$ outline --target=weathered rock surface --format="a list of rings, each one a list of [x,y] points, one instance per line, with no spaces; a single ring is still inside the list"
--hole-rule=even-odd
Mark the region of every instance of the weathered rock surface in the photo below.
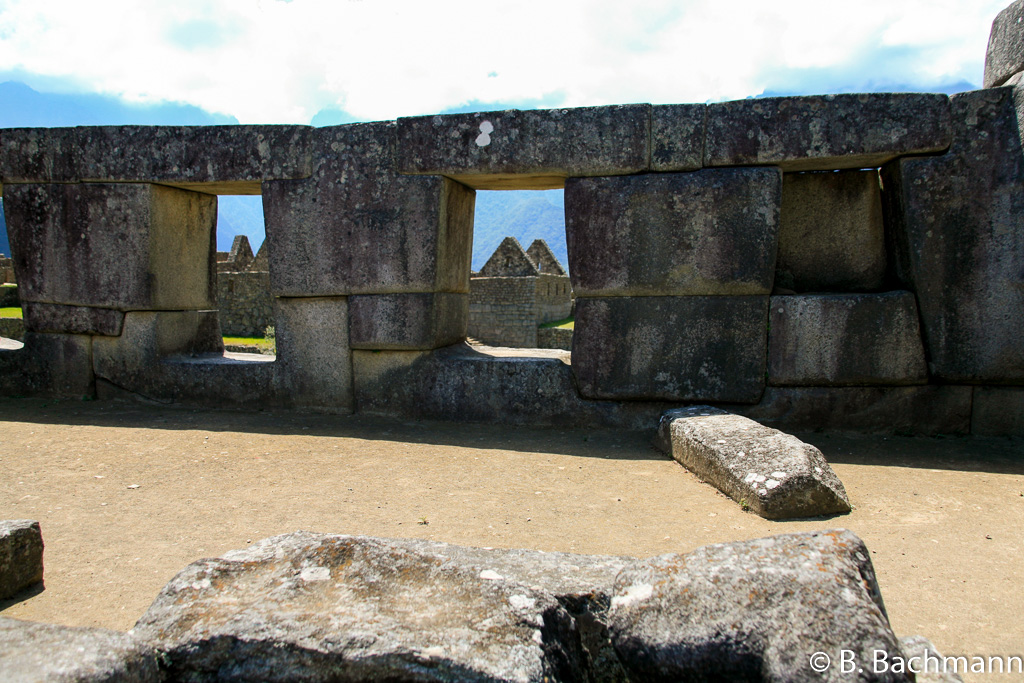
[[[971,432],[978,435],[997,436],[1024,436],[1024,387],[974,387],[973,394],[971,425]]]
[[[350,322],[350,346],[354,349],[379,349],[400,350],[433,349],[452,344],[465,339],[468,319],[468,294],[437,293],[423,294],[357,295],[348,298]]]
[[[937,651],[932,642],[923,636],[918,635],[899,638],[904,661],[900,662],[892,661],[886,663],[892,666],[900,666],[913,671],[916,675],[916,683],[963,683],[962,678],[945,665],[943,655]]]
[[[650,170],[658,172],[673,172],[699,170],[703,165],[703,156],[707,106],[703,104],[678,104],[674,105],[656,105],[651,108],[651,151]]]
[[[317,165],[310,179],[270,181],[263,184],[263,200],[269,249],[271,283],[274,295],[291,297],[422,292],[468,293],[474,193],[464,186],[444,178],[399,176],[394,170],[395,123],[370,123],[318,129],[314,135],[313,147]]]
[[[851,169],[876,167],[898,156],[942,151],[950,145],[950,114],[948,96],[939,94],[894,93],[871,93],[749,99],[709,105],[704,166],[777,165],[788,171]]]
[[[51,332],[75,334],[96,334],[106,336],[118,336],[123,328],[124,312],[112,309],[26,302],[22,307],[26,328],[38,332]]]
[[[693,296],[689,297],[616,297],[576,299],[576,315],[572,357],[572,368],[581,395],[586,398],[688,401],[757,402],[764,388],[767,339],[767,296]]]
[[[569,267],[574,292],[577,297],[594,296],[741,295],[769,294],[774,276],[782,182],[778,169],[711,169],[692,173],[652,174],[621,177],[570,179],[565,188],[566,227]]]
[[[350,413],[354,406],[352,383],[352,366],[349,342],[349,311],[347,297],[322,297],[318,298],[279,298],[275,300],[275,308],[278,380],[283,391],[291,405],[323,408],[342,413]]]
[[[986,89],[1002,85],[1012,76],[1024,71],[1024,0],[1016,0],[999,13],[993,21],[987,49],[983,84]]]
[[[526,111],[514,110],[480,113],[414,117],[398,119],[398,170],[403,173],[447,175],[474,189],[547,189],[561,187],[566,177],[619,175],[644,171],[648,166],[651,104]]]
[[[19,278],[19,293],[22,301],[131,310],[177,310],[213,307],[214,295],[212,241],[215,237],[216,198],[204,194],[149,184],[87,184],[71,185],[7,184],[4,189],[4,211]]]
[[[825,292],[870,291],[882,288],[886,271],[885,237],[878,171],[847,170],[838,172],[785,173],[783,179],[775,286],[799,292]]]
[[[75,160],[76,148],[74,138],[75,128],[7,128],[0,130],[0,183],[25,183],[78,182],[78,168]]]
[[[87,335],[26,332],[24,336],[24,348],[4,354],[5,360],[0,362],[0,370],[17,379],[12,384],[17,387],[11,391],[18,395],[35,395],[78,398],[94,396],[94,375],[92,363],[92,338]]]
[[[140,645],[124,633],[95,628],[76,628],[17,620],[0,617],[0,673],[6,683],[35,683],[41,681],[57,683],[155,683],[165,680],[158,667],[156,654]]]
[[[1010,313],[1024,310],[1024,232],[1020,228],[1024,207],[1024,153],[1021,146],[1018,114],[1014,101],[1015,88],[1007,87],[958,94],[952,97],[954,141],[948,153],[937,157],[898,160],[882,169],[890,231],[893,237],[897,273],[917,295],[930,373],[939,380],[972,383],[1019,383],[1024,381],[1024,316]]]
[[[770,298],[768,369],[768,384],[816,386],[925,384],[928,378],[914,295],[906,290],[879,294],[839,294],[774,296]]]
[[[818,449],[790,435],[761,425],[747,418],[707,406],[695,406],[666,412],[659,426],[658,445],[677,461],[702,479],[759,515],[769,519],[784,519],[816,516],[849,512],[851,508],[844,487]]]
[[[43,580],[43,552],[44,548],[39,523],[33,520],[0,520],[0,599],[5,599],[32,585]]]
[[[655,681],[708,680],[753,681],[834,681],[851,680],[838,666],[841,650],[853,651],[855,661],[864,667],[855,680],[908,681],[902,674],[875,675],[870,666],[876,649],[891,656],[901,654],[899,642],[891,631],[869,555],[862,541],[847,530],[778,535],[759,540],[707,546],[687,555],[667,555],[646,561],[642,566],[624,570],[617,579],[608,622],[612,640],[632,680]],[[820,651],[832,658],[833,665],[821,675],[811,668],[811,657]]]

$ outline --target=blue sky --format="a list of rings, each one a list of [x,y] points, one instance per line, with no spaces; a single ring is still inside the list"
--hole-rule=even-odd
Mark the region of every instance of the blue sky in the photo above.
[[[859,0],[853,3],[818,0],[633,0],[629,2],[396,0],[224,0],[128,1],[0,0],[0,83],[15,82],[32,89],[0,89],[0,126],[141,123],[313,123],[320,125],[442,112],[504,108],[564,107],[636,102],[709,102],[771,94],[912,90],[949,92],[980,87],[989,28],[1007,0]]]

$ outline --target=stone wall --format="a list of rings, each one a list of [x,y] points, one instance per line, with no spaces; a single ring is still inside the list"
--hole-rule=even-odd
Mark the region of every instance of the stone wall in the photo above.
[[[572,350],[573,330],[569,328],[539,328],[537,331],[537,347],[545,349],[555,349]]]
[[[473,277],[470,286],[468,336],[490,345],[532,348],[537,347],[537,277]]]
[[[16,280],[14,271],[13,260],[0,254],[0,285],[7,283],[16,283]]]
[[[263,337],[267,326],[274,326],[273,308],[274,302],[270,290],[270,272],[233,272],[223,271],[217,273],[217,305],[220,315],[221,332],[225,336],[252,337]]]
[[[1019,0],[996,19],[988,54],[985,90],[956,94],[880,93],[768,98],[711,104],[647,105],[456,114],[322,128],[279,126],[0,129],[0,184],[25,314],[25,348],[0,353],[0,383],[21,393],[136,395],[188,403],[301,406],[343,412],[362,410],[410,416],[566,424],[653,423],[666,405],[711,402],[782,427],[999,433],[1019,431],[1024,383],[1024,181],[1024,70],[1018,58],[1024,34]],[[572,353],[533,359],[449,347],[465,338],[470,314],[470,260],[474,190],[564,187],[570,276],[577,311]],[[217,194],[263,193],[278,356],[270,363],[223,354],[220,343],[213,227]],[[537,303],[539,270],[512,287],[507,300]]]

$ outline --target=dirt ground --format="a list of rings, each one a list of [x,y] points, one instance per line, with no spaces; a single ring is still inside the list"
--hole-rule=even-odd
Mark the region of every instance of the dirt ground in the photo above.
[[[845,527],[862,536],[871,552],[893,627],[898,635],[924,634],[946,655],[1024,655],[1024,439],[878,437],[799,434],[822,450],[845,485],[855,508],[849,515],[807,521],[773,522],[751,515],[651,447],[651,433],[464,425],[297,413],[199,411],[115,403],[0,399],[0,519],[39,519],[45,542],[45,587],[0,603],[0,615],[23,619],[125,630],[132,626],[167,580],[191,561],[241,547],[260,538],[296,530],[427,538],[467,545],[645,556],[691,550],[702,545],[804,530]]]

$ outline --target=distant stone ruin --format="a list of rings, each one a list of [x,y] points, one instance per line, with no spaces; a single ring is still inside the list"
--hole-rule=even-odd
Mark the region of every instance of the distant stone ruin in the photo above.
[[[271,293],[269,265],[265,240],[258,253],[254,256],[247,235],[236,235],[230,252],[217,252],[217,304],[222,335],[232,337],[263,337],[267,327],[274,325],[273,309],[274,299]]]
[[[319,128],[301,126],[105,127],[0,130],[0,182],[27,330],[23,349],[0,351],[0,391],[22,395],[137,396],[208,405],[283,406],[518,423],[654,425],[663,409],[707,402],[778,427],[999,434],[1024,432],[1024,101],[1021,4],[1016,2],[996,18],[988,50],[985,89],[957,94],[877,93],[767,98],[718,103],[468,113]],[[475,189],[564,189],[569,270],[577,310],[572,350],[526,358],[468,348],[471,237]],[[266,222],[269,278],[278,353],[276,359],[224,354],[218,317],[214,234],[217,194],[262,194]]]

